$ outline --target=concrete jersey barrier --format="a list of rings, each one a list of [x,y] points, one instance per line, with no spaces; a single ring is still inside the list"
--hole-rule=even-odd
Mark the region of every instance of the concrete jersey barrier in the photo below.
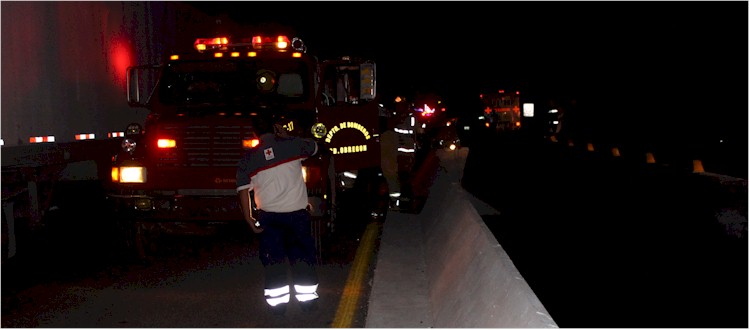
[[[421,214],[415,215],[392,213],[386,219],[371,292],[366,327],[507,328],[558,328],[556,324],[483,221],[477,209],[487,212],[497,212],[462,189],[460,179],[468,148],[461,148],[462,153],[437,152],[441,164],[430,191],[430,195]]]

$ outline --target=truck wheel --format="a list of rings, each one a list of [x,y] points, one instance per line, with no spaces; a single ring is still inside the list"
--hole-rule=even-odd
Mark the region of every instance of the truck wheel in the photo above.
[[[147,252],[149,245],[149,241],[147,238],[148,231],[145,228],[143,222],[134,222],[134,247],[134,251],[139,260],[143,260],[147,258]]]
[[[3,202],[2,215],[2,236],[1,240],[2,244],[2,264],[4,264],[11,256],[10,240],[11,238],[15,240],[15,237],[11,237],[8,220],[6,217],[6,207],[5,202]],[[12,211],[12,201],[8,206]]]
[[[359,175],[355,184],[356,190],[360,197],[367,205],[367,214],[362,214],[373,220],[382,220],[387,212],[390,199],[388,195],[389,192],[387,182],[380,168],[368,168],[359,171]]]
[[[336,176],[334,160],[333,156],[330,156],[328,163],[327,175],[328,181],[328,185],[326,190],[328,194],[329,198],[328,208],[329,212],[326,224],[326,229],[327,227],[329,233],[333,233],[335,231],[335,227],[338,209],[338,186]]]
[[[147,258],[147,241],[145,237],[145,231],[143,228],[142,222],[120,217],[116,221],[119,234],[122,251],[126,259],[135,259],[141,261]]]

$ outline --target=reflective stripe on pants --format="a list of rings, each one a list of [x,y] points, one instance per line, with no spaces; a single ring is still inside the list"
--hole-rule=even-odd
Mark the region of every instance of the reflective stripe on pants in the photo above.
[[[288,285],[277,288],[268,288],[264,290],[265,298],[267,303],[271,306],[276,306],[283,303],[289,303],[290,299],[290,289],[289,285]]]
[[[314,300],[318,298],[317,289],[318,285],[317,284],[313,285],[294,285],[295,293],[295,297],[297,301],[302,302]]]

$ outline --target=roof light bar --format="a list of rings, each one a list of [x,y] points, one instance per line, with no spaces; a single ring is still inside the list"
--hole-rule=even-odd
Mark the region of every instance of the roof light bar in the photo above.
[[[226,47],[229,43],[229,39],[225,37],[218,37],[214,38],[199,38],[194,42],[194,46],[197,51],[201,52],[210,49],[218,49]]]
[[[253,49],[257,49],[272,48],[280,50],[284,50],[289,48],[290,42],[289,38],[284,35],[279,35],[274,39],[267,36],[263,36],[257,35],[252,38],[252,43]]]

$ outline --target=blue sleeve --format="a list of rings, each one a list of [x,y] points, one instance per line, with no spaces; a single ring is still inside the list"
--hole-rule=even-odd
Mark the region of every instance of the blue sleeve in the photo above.
[[[236,185],[238,191],[242,189],[246,186],[250,185],[249,168],[248,169],[249,161],[249,155],[247,152],[239,162],[237,166],[236,177]]]

